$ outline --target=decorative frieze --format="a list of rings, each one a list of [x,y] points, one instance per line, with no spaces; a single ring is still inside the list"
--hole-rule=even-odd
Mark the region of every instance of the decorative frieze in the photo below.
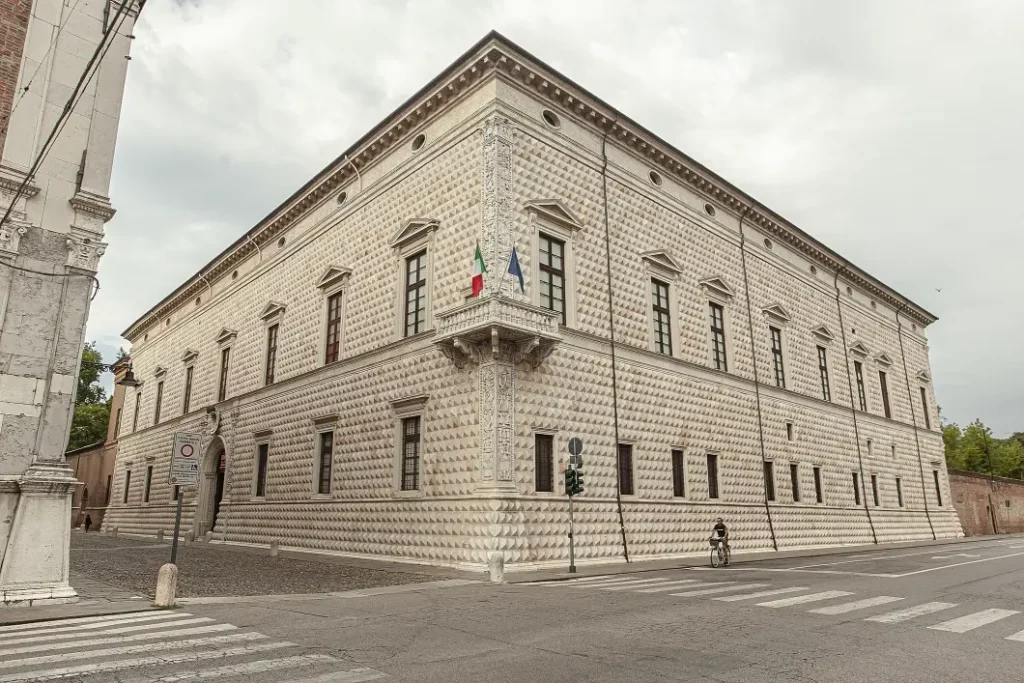
[[[490,270],[485,276],[484,293],[494,294],[499,292],[504,281],[505,268],[510,257],[512,245],[512,230],[514,203],[512,180],[512,150],[514,129],[510,121],[497,115],[486,122],[484,130],[484,176],[483,183],[481,248],[485,261],[491,265]]]

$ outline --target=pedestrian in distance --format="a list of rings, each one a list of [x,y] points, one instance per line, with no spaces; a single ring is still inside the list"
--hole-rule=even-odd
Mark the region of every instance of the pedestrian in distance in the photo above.
[[[85,533],[89,533],[88,532],[92,524],[91,516],[87,514],[85,520],[84,525],[85,529]]]

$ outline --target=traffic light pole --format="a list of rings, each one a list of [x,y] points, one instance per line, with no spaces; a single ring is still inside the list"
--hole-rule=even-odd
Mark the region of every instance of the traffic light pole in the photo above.
[[[570,494],[569,499],[569,548],[570,560],[569,573],[576,573],[576,569],[574,559],[574,533],[573,508],[572,497]]]

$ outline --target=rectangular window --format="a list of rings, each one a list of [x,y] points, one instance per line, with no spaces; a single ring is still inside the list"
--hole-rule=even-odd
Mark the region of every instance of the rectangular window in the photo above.
[[[821,467],[813,467],[813,473],[816,502],[820,505],[823,501],[823,493],[821,473]]]
[[[159,381],[157,385],[155,406],[154,413],[154,425],[159,424],[160,420],[164,385],[164,381]]]
[[[933,476],[938,506],[942,508],[943,503],[939,471],[937,470],[933,470]]]
[[[172,493],[172,501],[177,501],[181,491],[181,487],[178,485],[174,485]]]
[[[119,433],[122,416],[122,408],[119,407],[117,410],[116,415],[114,426],[114,434],[113,436],[114,440],[117,440]]]
[[[111,493],[112,475],[107,475],[106,482],[106,488],[104,498],[104,505],[105,507],[109,505]]]
[[[786,425],[787,441],[793,441],[794,437],[794,426],[792,422],[787,422]]]
[[[685,471],[685,454],[683,450],[671,450],[673,477],[673,495],[676,497],[686,497]]]
[[[877,479],[877,475],[873,474],[871,476],[871,482],[873,501],[874,506],[877,507],[880,505],[879,493]]]
[[[133,423],[132,430],[134,433],[137,429],[142,396],[141,392],[137,392],[133,415]]]
[[[790,468],[792,492],[794,502],[800,502],[800,497],[799,467],[798,464],[791,463]]]
[[[255,496],[263,498],[266,494],[266,482],[269,452],[269,444],[265,443],[258,445],[257,471]]]
[[[920,389],[921,400],[923,415],[926,429],[931,429],[930,416],[926,388],[922,386]]]
[[[709,453],[707,457],[708,483],[709,499],[718,499],[720,495],[719,489],[718,468],[718,455]]]
[[[230,358],[230,347],[222,348],[218,392],[218,402],[226,400],[227,392],[227,386]]]
[[[715,303],[710,303],[709,307],[710,315],[711,336],[713,360],[715,369],[723,371],[728,371],[725,337],[724,322],[724,310],[722,305]]]
[[[420,455],[421,441],[421,419],[418,415],[402,419],[402,472],[401,491],[414,491],[419,490]]]
[[[897,445],[893,444],[891,446],[891,457],[896,460],[897,455],[896,446]]]
[[[871,439],[867,439],[866,442],[866,446],[867,454],[869,458],[872,457],[873,453],[873,443]]]
[[[325,364],[333,363],[339,359],[340,353],[341,322],[342,310],[342,293],[339,292],[327,298],[327,322],[326,335]]]
[[[540,492],[553,492],[554,488],[553,474],[554,470],[553,441],[553,435],[535,434],[535,491]]]
[[[669,285],[653,278],[651,284],[651,290],[653,306],[654,337],[655,351],[667,355],[672,355],[669,291]]]
[[[266,367],[265,374],[265,384],[268,385],[274,384],[277,349],[279,324],[273,324],[267,330],[267,344],[265,362]]]
[[[560,314],[562,325],[566,324],[564,242],[540,233],[539,245],[540,303],[542,307]]]
[[[891,419],[891,414],[886,373],[883,371],[879,371],[879,382],[883,404],[884,416]]]
[[[129,497],[129,493],[131,480],[131,470],[127,470],[125,477],[125,482],[123,494],[123,499],[122,504],[127,505]]]
[[[149,465],[151,466],[147,466],[144,487],[143,502],[148,504],[150,497],[150,493],[152,477],[153,466]]]
[[[770,327],[772,359],[776,384],[779,388],[786,388],[785,380],[783,356],[781,329],[774,327]]]
[[[898,476],[895,480],[898,503],[898,506],[902,508],[904,505],[902,487],[902,480]]]
[[[190,410],[191,397],[193,382],[194,366],[190,366],[186,368],[186,370],[183,405],[183,414],[188,414]]]
[[[867,407],[862,365],[860,361],[854,361],[855,372],[859,406],[861,411],[867,411]]]
[[[427,252],[424,250],[406,259],[406,292],[405,315],[405,336],[417,334],[425,330]]]
[[[773,462],[769,461],[765,461],[763,464],[763,470],[765,487],[766,499],[769,501],[775,501],[775,488]]]
[[[618,451],[619,489],[621,495],[632,495],[634,492],[633,477],[633,470],[632,445],[626,444],[618,444]]]
[[[325,431],[319,433],[319,447],[317,487],[318,494],[331,494],[332,478],[334,431]]]
[[[830,394],[830,389],[829,374],[827,362],[827,352],[825,347],[817,346],[819,369],[823,399],[827,401],[831,401]]]
[[[861,502],[859,476],[858,472],[854,472],[852,475],[854,494],[855,505],[860,506]]]

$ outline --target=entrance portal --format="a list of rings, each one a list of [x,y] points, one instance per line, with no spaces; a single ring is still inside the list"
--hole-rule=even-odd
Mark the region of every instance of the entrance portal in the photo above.
[[[213,439],[208,446],[202,462],[196,511],[193,523],[193,532],[196,537],[202,537],[208,532],[214,530],[223,496],[226,476],[226,456],[225,447],[222,439],[218,436]]]

